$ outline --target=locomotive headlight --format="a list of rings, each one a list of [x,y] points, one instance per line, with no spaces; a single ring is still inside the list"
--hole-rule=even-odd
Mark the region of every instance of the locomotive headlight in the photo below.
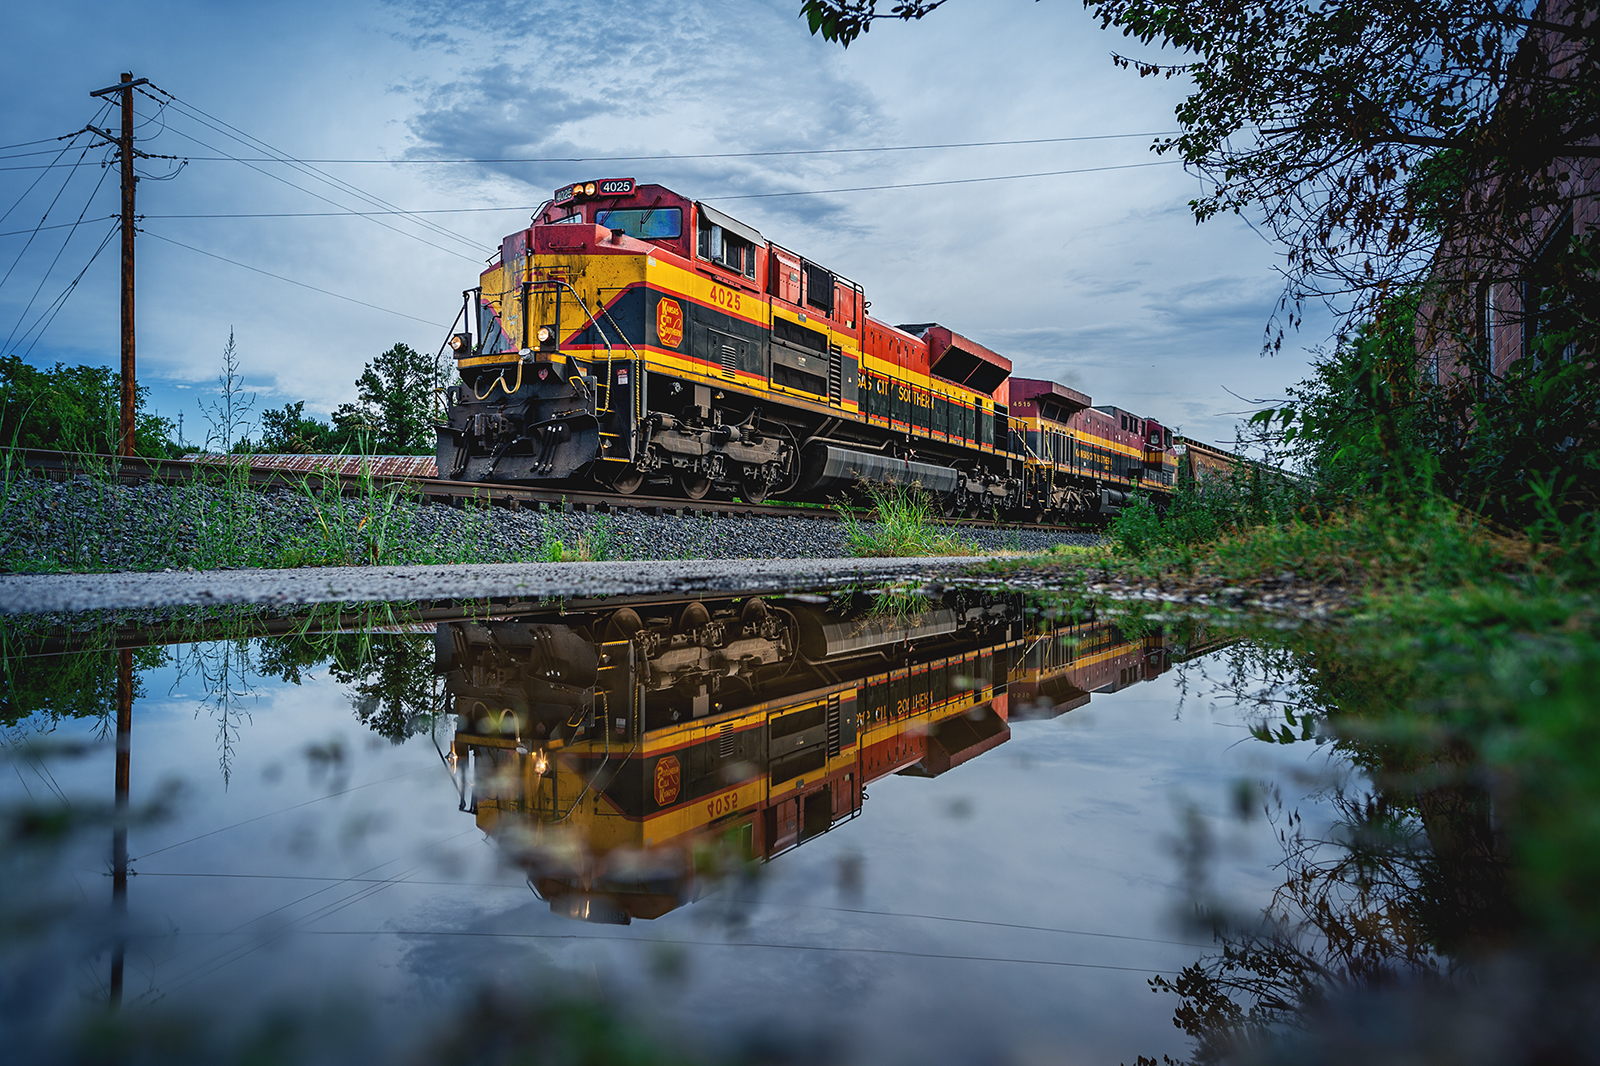
[[[542,325],[537,331],[537,339],[541,345],[547,343],[552,339],[553,334],[550,328]]]
[[[586,196],[594,196],[598,190],[595,182],[587,182],[583,187],[583,191]]]
[[[470,351],[471,347],[471,336],[465,333],[458,333],[451,336],[448,343],[451,349],[458,353],[462,353]]]

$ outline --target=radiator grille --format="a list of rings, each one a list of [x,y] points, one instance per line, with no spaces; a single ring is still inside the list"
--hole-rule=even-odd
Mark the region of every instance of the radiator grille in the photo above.
[[[827,751],[830,758],[839,754],[841,750],[841,703],[839,695],[835,694],[829,697],[827,711]]]

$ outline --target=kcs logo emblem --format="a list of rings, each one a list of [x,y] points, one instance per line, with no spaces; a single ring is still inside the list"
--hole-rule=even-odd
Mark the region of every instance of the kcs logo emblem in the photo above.
[[[680,345],[683,334],[683,314],[680,306],[675,300],[663,298],[658,304],[656,320],[657,335],[661,344],[666,347],[676,348]]]
[[[679,762],[675,756],[668,755],[662,757],[657,763],[654,776],[654,797],[658,806],[667,807],[675,802],[680,791],[681,770]]]

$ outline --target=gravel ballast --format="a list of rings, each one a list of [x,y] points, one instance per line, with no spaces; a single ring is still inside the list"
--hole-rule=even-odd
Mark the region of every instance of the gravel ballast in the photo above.
[[[598,559],[824,559],[851,555],[843,523],[827,518],[674,516],[633,513],[608,515],[499,508],[471,510],[399,500],[343,498],[315,499],[303,491],[224,490],[202,485],[118,485],[81,477],[62,484],[24,478],[9,485],[0,514],[0,560],[8,570],[64,569],[110,571],[279,566],[297,563],[366,562],[433,564],[531,561],[548,557],[553,542]],[[953,532],[982,552],[1011,551],[1040,552],[1058,544],[1093,545],[1098,535],[1033,529],[960,527]]]

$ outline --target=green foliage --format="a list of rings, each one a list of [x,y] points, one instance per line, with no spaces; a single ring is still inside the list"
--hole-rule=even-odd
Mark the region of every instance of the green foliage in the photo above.
[[[1591,139],[1600,115],[1600,38],[1594,31],[1595,0],[1531,9],[1521,2],[1300,3],[1295,0],[1085,0],[1085,6],[1104,28],[1164,52],[1160,60],[1115,54],[1112,61],[1145,77],[1182,78],[1193,88],[1175,111],[1183,133],[1152,145],[1205,177],[1206,190],[1189,205],[1199,221],[1227,212],[1251,214],[1286,248],[1288,326],[1295,324],[1302,301],[1319,297],[1366,315],[1407,286],[1446,274],[1473,285],[1481,276],[1519,277],[1543,236],[1536,228],[1584,195],[1584,182],[1570,180],[1573,159],[1592,155]],[[918,19],[942,5],[908,1],[880,14],[876,0],[802,0],[801,11],[813,33],[846,46],[880,18]]]
[[[918,19],[944,4],[947,0],[895,0],[889,13],[879,13],[876,9],[878,0],[803,0],[800,16],[807,20],[810,32],[847,48],[856,38],[870,30],[872,21],[885,18],[904,20]]]
[[[1183,466],[1171,497],[1159,504],[1146,492],[1136,492],[1108,527],[1107,534],[1118,554],[1140,559],[1158,548],[1185,549],[1262,526],[1281,526],[1295,520],[1310,497],[1304,481],[1258,463],[1243,463],[1226,474],[1213,474],[1196,481]]]
[[[261,415],[261,440],[251,443],[250,450],[272,454],[383,454],[432,455],[436,447],[434,425],[437,406],[436,394],[448,378],[448,368],[439,359],[428,357],[399,342],[366,365],[357,381],[358,402],[340,405],[326,422],[305,414],[305,401],[290,403]]]
[[[115,723],[118,662],[120,654],[115,648],[47,655],[6,654],[0,657],[0,725],[15,727],[19,722],[35,716],[50,724],[62,719],[97,719],[104,723]],[[157,647],[134,649],[134,699],[141,699],[145,693],[140,674],[165,663],[166,650]],[[12,642],[0,631],[0,648]]]
[[[117,454],[120,442],[120,374],[104,367],[57,364],[51,369],[32,367],[14,355],[0,357],[0,446],[99,454]],[[177,454],[177,449],[169,440],[174,424],[147,411],[148,386],[136,386],[135,451],[142,456],[165,457]]]
[[[357,382],[359,399],[356,405],[344,405],[333,413],[334,423],[341,431],[363,425],[371,429],[374,452],[381,454],[432,454],[436,446],[434,423],[435,393],[446,381],[446,369],[439,359],[425,356],[402,343],[398,343],[366,365]]]
[[[918,487],[887,483],[862,482],[860,487],[871,505],[871,514],[865,522],[843,503],[838,508],[852,552],[858,557],[906,557],[948,555],[974,555],[982,553],[976,543],[934,525],[932,497]]]
[[[213,399],[201,403],[202,412],[210,428],[203,446],[208,450],[224,453],[248,451],[249,414],[256,402],[256,394],[245,394],[243,372],[232,328],[222,353],[222,365],[218,378],[218,392]]]
[[[569,547],[553,527],[546,524],[542,541],[535,557],[536,561],[547,562],[578,562],[599,561],[611,558],[613,550],[612,536],[608,517],[600,516],[593,527],[586,533],[578,534],[573,544]]]
[[[269,454],[344,454],[370,451],[371,430],[364,416],[352,417],[344,408],[332,423],[304,415],[305,401],[296,401],[278,409],[266,410],[261,417],[262,436],[253,446],[254,451]]]

